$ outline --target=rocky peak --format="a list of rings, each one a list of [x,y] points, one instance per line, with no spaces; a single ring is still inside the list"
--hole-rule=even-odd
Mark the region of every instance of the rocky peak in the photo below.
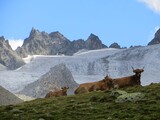
[[[4,36],[1,36],[0,39],[0,41],[4,41],[5,40]]]
[[[91,33],[87,40],[87,41],[91,40],[89,41],[100,41],[99,37],[95,35],[92,33]]]
[[[102,43],[98,36],[95,35],[91,33],[87,40],[86,41],[86,48],[90,50],[97,49],[99,49],[107,47],[108,46],[106,46],[103,44]]]
[[[61,38],[65,37],[58,31],[54,31],[56,32],[52,32],[48,35],[52,38],[57,37],[63,37]]]
[[[32,29],[29,37],[25,39],[23,44],[21,48],[20,46],[16,51],[21,57],[26,57],[29,55],[52,55],[59,54],[72,55],[76,52],[82,49],[86,49],[91,50],[105,48],[108,46],[105,46],[97,36],[91,33],[87,40],[85,41],[81,39],[80,39],[76,41],[72,41],[72,42],[63,35],[58,31],[54,32],[52,32],[49,34],[45,32],[40,32],[40,31],[33,28]]]
[[[31,33],[30,31],[29,39],[33,39],[40,40],[49,38],[49,37],[48,33],[44,32],[45,31],[40,32],[38,29],[32,28]]]
[[[0,36],[0,64],[1,64],[8,68],[9,69],[15,69],[23,65],[24,65],[24,63],[22,59],[20,58],[16,52],[12,50],[11,46],[9,44],[8,40],[4,40],[6,39],[2,36],[1,38]]]
[[[10,45],[9,44],[8,40],[5,40],[4,36],[1,36],[0,39],[0,47],[6,47],[12,49]]]
[[[2,50],[2,48],[5,49],[6,48],[12,50],[12,49],[10,45],[8,40],[5,40],[4,36],[1,36],[0,39],[0,46]]]
[[[147,44],[149,45],[160,44],[160,30],[159,28],[155,34],[154,38]]]
[[[119,44],[117,43],[113,43],[108,47],[111,48],[121,48]]]
[[[155,34],[155,38],[160,38],[160,27]]]
[[[36,36],[40,34],[39,30],[37,30],[34,28],[32,28],[32,29],[29,36],[32,37]]]
[[[51,32],[49,35],[52,41],[57,41],[59,42],[62,41],[60,42],[65,41],[70,41],[65,37],[63,36],[65,35],[63,35],[58,31],[54,32]]]

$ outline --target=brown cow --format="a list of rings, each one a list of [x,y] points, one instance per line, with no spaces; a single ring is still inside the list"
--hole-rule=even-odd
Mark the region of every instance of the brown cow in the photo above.
[[[87,83],[80,84],[80,86],[75,90],[75,94],[87,93],[92,91],[103,90],[108,90],[112,88],[113,88],[113,86],[112,79],[110,77],[106,76],[104,79],[99,81]]]
[[[133,72],[136,74],[131,76],[126,77],[113,79],[114,88],[121,88],[130,86],[141,85],[140,79],[141,77],[141,73],[144,72],[144,68],[142,69],[134,69],[132,66]]]
[[[67,96],[67,89],[69,89],[69,87],[62,87],[61,90],[53,92],[51,90],[50,92],[46,94],[45,98],[56,97],[63,96]]]

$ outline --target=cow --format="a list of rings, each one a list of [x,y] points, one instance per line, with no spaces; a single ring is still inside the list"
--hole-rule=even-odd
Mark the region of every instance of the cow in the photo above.
[[[45,98],[55,97],[66,96],[67,96],[67,89],[69,89],[69,87],[61,87],[61,90],[55,91],[54,92],[50,91],[50,92],[46,94]]]
[[[119,78],[113,79],[114,88],[121,88],[130,86],[141,85],[141,80],[140,82],[141,77],[141,73],[144,72],[144,68],[140,69],[134,69],[132,66],[133,72],[136,74],[131,76]]]
[[[74,93],[77,94],[87,93],[92,91],[103,90],[111,90],[109,89],[113,88],[113,86],[112,79],[107,75],[104,79],[99,81],[87,83],[80,84],[78,88],[76,89]]]

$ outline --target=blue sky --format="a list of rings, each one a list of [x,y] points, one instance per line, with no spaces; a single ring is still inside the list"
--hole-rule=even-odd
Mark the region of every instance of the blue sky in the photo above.
[[[119,43],[122,47],[125,46],[129,47],[131,45],[146,45],[152,39],[155,32],[160,26],[160,0],[0,0],[0,17],[0,36],[4,36],[6,39],[19,41],[24,39],[28,37],[32,27],[41,31],[44,31],[48,33],[55,31],[59,31],[61,33],[66,37],[71,40],[76,40],[81,38],[86,40],[91,33],[98,35],[102,42],[108,46],[112,43],[115,42]]]

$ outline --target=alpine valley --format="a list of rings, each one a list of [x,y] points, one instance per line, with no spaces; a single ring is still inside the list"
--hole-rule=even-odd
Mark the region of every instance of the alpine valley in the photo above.
[[[72,94],[76,88],[80,83],[95,81],[103,79],[107,75],[113,78],[128,76],[134,74],[132,71],[132,67],[137,68],[144,68],[144,72],[142,73],[141,82],[143,86],[148,85],[152,83],[160,83],[160,73],[159,75],[160,67],[160,30],[155,33],[155,38],[148,43],[148,46],[138,46],[127,48],[122,48],[116,43],[114,43],[108,47],[102,43],[98,36],[91,34],[86,40],[80,39],[71,41],[64,36],[58,31],[50,33],[42,32],[33,28],[32,27],[29,37],[25,39],[23,45],[19,47],[14,51],[9,44],[8,40],[3,37],[4,36],[0,37],[0,86],[2,86],[4,92],[4,88],[17,95],[23,95],[35,98],[43,98],[45,94],[52,90],[56,90],[62,86],[68,86],[69,88],[68,94]]]

